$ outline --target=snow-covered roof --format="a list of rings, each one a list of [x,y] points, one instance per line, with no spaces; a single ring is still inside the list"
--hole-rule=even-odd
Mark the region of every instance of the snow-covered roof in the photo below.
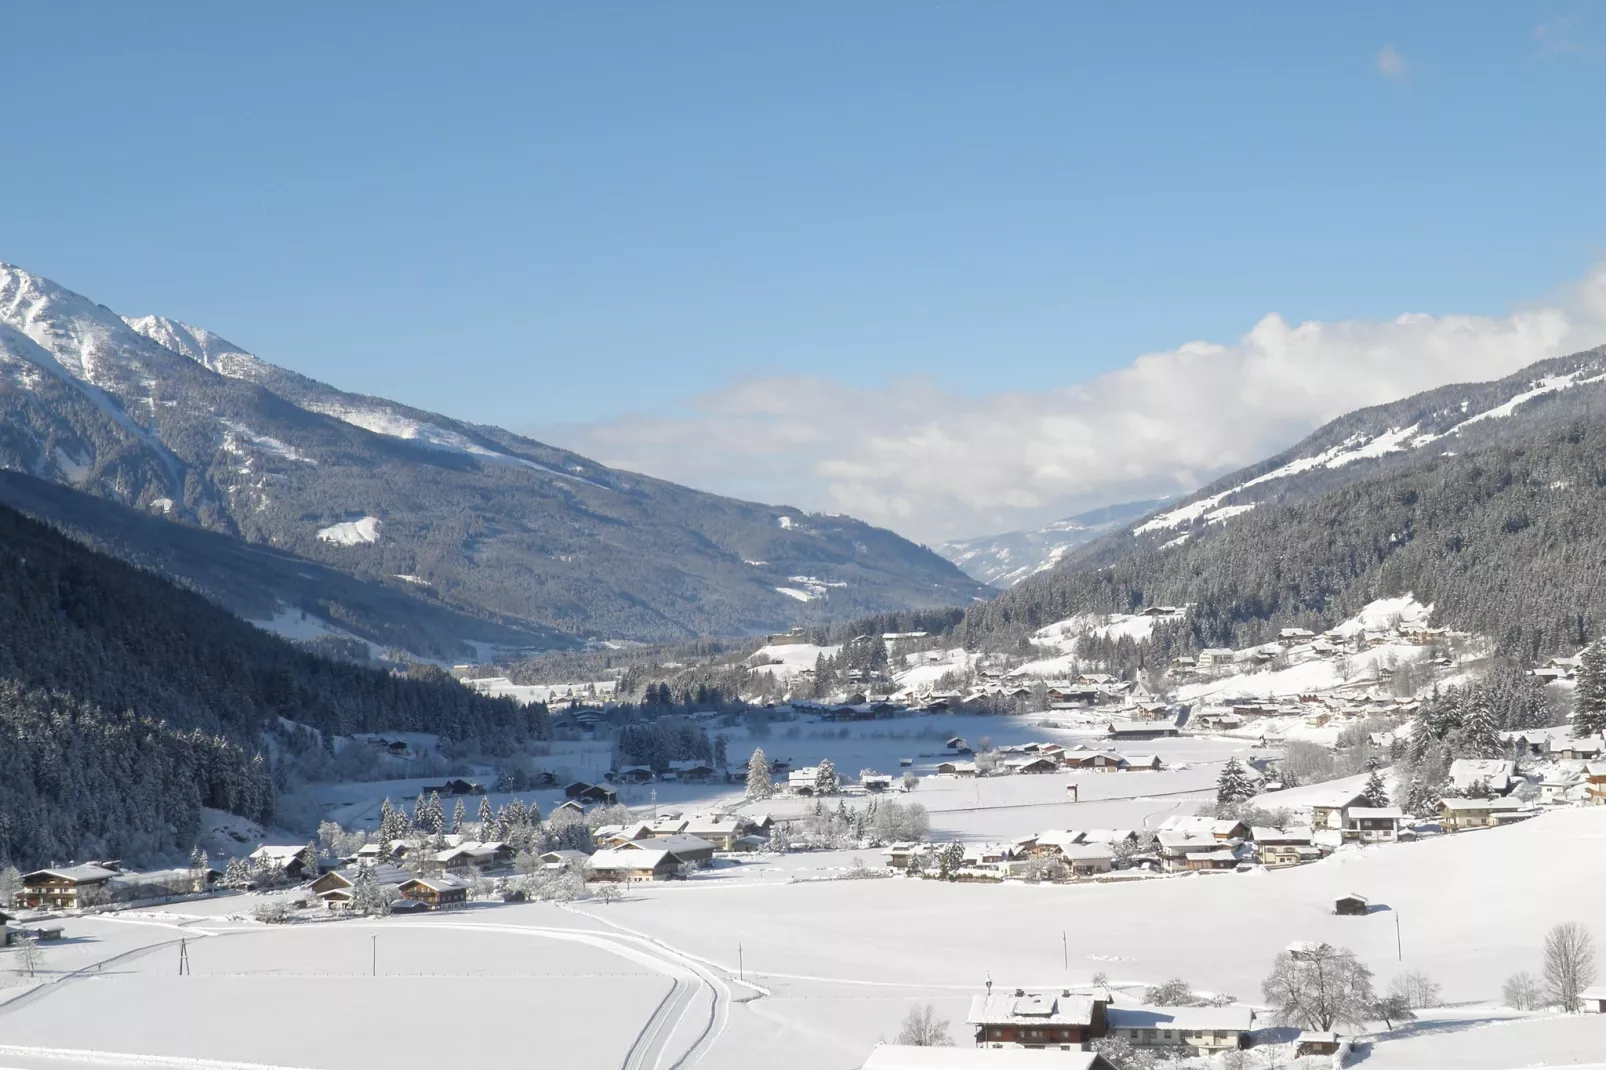
[[[666,860],[674,860],[670,851],[656,848],[618,848],[599,851],[590,856],[589,866],[595,870],[635,870],[656,868]]]
[[[1348,812],[1350,819],[1385,819],[1403,820],[1406,816],[1401,809],[1393,807],[1351,807]]]
[[[68,881],[73,884],[96,883],[108,880],[118,875],[116,871],[92,864],[84,864],[70,867],[44,869],[25,874],[24,881],[39,877]]]
[[[407,881],[403,882],[403,886],[410,884],[422,886],[436,892],[468,888],[468,883],[452,875],[439,875],[435,876],[421,876],[411,878]]]
[[[1094,1002],[1092,995],[1079,993],[1001,989],[973,997],[967,1022],[971,1024],[1091,1025]]]
[[[1186,1031],[1202,1030],[1247,1032],[1253,1028],[1255,1013],[1252,1008],[1235,1006],[1219,1007],[1154,1007],[1150,1006],[1122,1007],[1111,1006],[1107,1011],[1108,1024],[1111,1029],[1168,1028]]]

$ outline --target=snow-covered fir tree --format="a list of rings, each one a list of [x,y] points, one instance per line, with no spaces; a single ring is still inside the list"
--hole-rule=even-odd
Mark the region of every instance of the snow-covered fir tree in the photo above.
[[[1465,757],[1482,758],[1493,758],[1501,754],[1503,750],[1498,728],[1487,696],[1481,688],[1473,688],[1465,695],[1461,706],[1462,712],[1459,736],[1460,740],[1459,752]]]
[[[455,802],[451,825],[451,832],[456,835],[463,835],[466,819],[466,806],[464,801],[460,796]]]
[[[1606,729],[1606,643],[1598,639],[1584,651],[1576,676],[1576,687],[1574,698],[1573,734],[1578,737],[1594,736]]]
[[[495,822],[494,814],[488,797],[482,796],[479,803],[477,819],[480,828],[479,835],[482,840],[490,840],[498,838],[491,832]]]
[[[827,796],[837,794],[840,788],[840,781],[833,764],[829,759],[822,759],[817,768],[814,786],[816,796]]]
[[[1369,775],[1362,792],[1366,806],[1378,808],[1387,807],[1390,802],[1389,794],[1379,761],[1375,756],[1368,759],[1367,764]]]
[[[1217,802],[1223,804],[1228,804],[1241,802],[1252,797],[1256,793],[1253,781],[1236,757],[1230,757],[1224,766],[1218,778],[1217,789]]]
[[[750,758],[747,767],[746,794],[749,799],[768,799],[773,793],[773,782],[769,760],[762,748],[756,748]]]

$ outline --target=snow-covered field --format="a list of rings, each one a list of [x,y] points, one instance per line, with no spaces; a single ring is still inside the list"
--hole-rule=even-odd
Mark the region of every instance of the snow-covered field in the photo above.
[[[1492,1070],[1597,1063],[1606,1049],[1606,1017],[1519,1016],[1493,1007],[1503,978],[1520,969],[1537,970],[1542,933],[1558,920],[1595,922],[1606,863],[1606,807],[1560,810],[1509,828],[1342,852],[1325,862],[1281,871],[1184,876],[1130,884],[976,885],[902,879],[790,881],[840,870],[846,856],[803,855],[754,863],[767,880],[731,879],[718,872],[686,882],[632,887],[613,905],[484,907],[426,918],[271,927],[230,920],[247,896],[119,920],[70,920],[74,942],[49,952],[53,983],[0,1009],[0,1064],[28,1069],[109,1064],[98,1057],[45,1058],[32,1049],[59,1048],[322,1068],[385,1065],[401,1059],[495,1061],[531,1058],[576,1068],[653,1065],[626,1055],[646,1025],[666,1066],[702,1039],[690,1066],[856,1067],[876,1040],[890,1037],[913,1001],[932,1002],[962,1043],[964,1007],[985,982],[1030,986],[1084,985],[1102,971],[1119,987],[1183,976],[1200,992],[1233,993],[1252,1003],[1274,956],[1293,940],[1325,940],[1354,949],[1383,984],[1403,970],[1423,970],[1441,984],[1448,1006],[1361,1051],[1365,1066],[1395,1070],[1440,1067]],[[1331,900],[1350,891],[1370,896],[1376,908],[1366,917],[1335,917]],[[187,937],[193,977],[176,975],[178,937]],[[369,976],[376,935],[379,977]]]

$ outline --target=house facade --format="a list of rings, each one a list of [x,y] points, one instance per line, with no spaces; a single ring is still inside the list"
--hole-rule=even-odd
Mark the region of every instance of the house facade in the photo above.
[[[1135,1048],[1154,1049],[1180,1049],[1179,1054],[1206,1056],[1225,1051],[1238,1050],[1249,1046],[1255,1018],[1254,1010],[1246,1007],[1143,1007],[1111,1007],[1106,1011],[1109,1035],[1124,1039]]]
[[[109,897],[109,884],[119,871],[100,865],[91,863],[76,866],[38,870],[24,875],[22,888],[16,895],[16,906],[31,909],[74,910],[100,902]]]
[[[400,884],[398,890],[402,898],[421,903],[431,910],[449,909],[467,906],[468,883],[449,874],[429,877],[414,877]]]
[[[1074,994],[1069,992],[1015,990],[991,990],[985,995],[974,997],[966,1022],[974,1028],[976,1047],[1081,1050],[1093,1039],[1105,1035],[1108,1000],[1087,994]]]
[[[1356,806],[1349,809],[1343,839],[1364,844],[1397,842],[1406,816],[1401,809],[1390,807],[1377,808]]]

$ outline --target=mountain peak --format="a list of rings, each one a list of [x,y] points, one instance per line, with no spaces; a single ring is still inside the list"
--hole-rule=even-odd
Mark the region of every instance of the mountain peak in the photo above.
[[[127,326],[139,334],[220,374],[233,378],[260,381],[265,370],[263,362],[242,348],[211,331],[160,315],[148,315],[140,317],[122,317]]]

